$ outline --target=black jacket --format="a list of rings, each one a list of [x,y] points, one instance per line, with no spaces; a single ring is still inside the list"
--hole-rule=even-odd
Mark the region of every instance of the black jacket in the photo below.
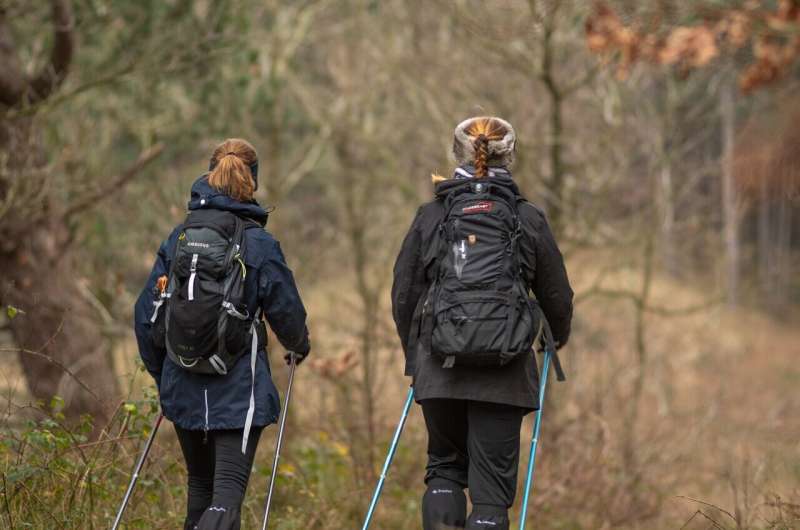
[[[432,357],[418,340],[420,307],[436,273],[434,237],[444,214],[443,199],[451,189],[464,181],[448,180],[436,186],[436,199],[421,206],[403,243],[395,264],[392,293],[393,315],[405,355],[405,374],[413,377],[416,399],[443,398],[466,399],[515,405],[532,410],[538,408],[538,375],[534,354],[521,355],[507,365],[491,369],[460,366],[443,369],[441,361]],[[525,279],[541,306],[551,326],[555,340],[562,346],[567,342],[570,332],[573,292],[570,286],[563,260],[543,212],[538,207],[520,198],[518,209],[523,231],[521,242],[521,257]],[[500,176],[488,178],[510,188],[519,196],[519,190],[510,177]]]

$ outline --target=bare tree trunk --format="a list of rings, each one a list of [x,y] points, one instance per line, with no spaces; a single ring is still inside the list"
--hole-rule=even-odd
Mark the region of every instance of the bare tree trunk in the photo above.
[[[660,177],[661,199],[662,235],[663,257],[665,270],[673,277],[678,275],[679,269],[677,258],[675,239],[675,219],[674,188],[672,174],[672,165],[668,155],[661,168]]]
[[[68,74],[75,46],[71,4],[68,0],[51,0],[53,44],[48,63],[34,76],[27,76],[16,55],[16,48],[4,11],[0,9],[0,57],[4,66],[0,74],[0,231],[4,234],[0,249],[0,307],[12,306],[21,310],[9,325],[28,386],[34,397],[47,403],[55,394],[65,398],[67,413],[74,417],[81,413],[92,413],[98,424],[103,424],[112,409],[105,404],[115,401],[120,393],[108,342],[102,335],[97,317],[87,295],[91,285],[82,284],[78,275],[75,255],[70,251],[71,235],[66,220],[69,213],[89,206],[66,203],[49,188],[49,176],[43,169],[46,159],[39,134],[30,116],[13,116],[18,109],[32,106],[48,98]]]
[[[642,265],[642,281],[640,291],[633,299],[635,313],[634,322],[634,337],[636,356],[636,370],[633,383],[632,397],[625,418],[625,433],[623,453],[626,469],[631,475],[633,482],[637,483],[640,478],[637,463],[637,436],[636,429],[640,415],[642,400],[649,361],[647,342],[647,312],[651,291],[653,274],[654,238],[652,233],[648,232],[644,237]]]
[[[772,282],[772,249],[770,224],[771,226],[771,217],[770,212],[771,202],[767,178],[760,178],[759,183],[758,222],[758,254],[757,259],[758,267],[759,285],[761,293],[765,297],[768,304],[770,303],[773,295]]]
[[[16,203],[0,221],[6,240],[0,253],[0,268],[3,272],[0,282],[0,305],[16,307],[22,311],[10,321],[10,329],[29,388],[34,397],[47,402],[56,394],[65,399],[67,413],[73,416],[84,413],[92,414],[99,424],[107,419],[113,401],[119,396],[119,389],[108,342],[101,334],[100,319],[88,301],[86,290],[92,287],[81,284],[70,247],[70,233],[63,221],[64,209],[54,200],[45,196],[42,204]],[[26,122],[7,122],[0,124],[5,129],[0,151],[24,151],[28,155],[21,159],[10,159],[23,164],[10,168],[10,177],[18,179],[41,171],[31,164],[41,159],[39,140]]]
[[[565,207],[565,180],[562,151],[563,147],[563,102],[564,98],[561,88],[556,81],[553,62],[555,53],[553,39],[555,28],[556,6],[545,10],[542,49],[541,79],[544,85],[550,101],[550,120],[549,157],[550,171],[548,216],[554,232],[558,236],[563,232],[563,214]]]
[[[775,292],[776,296],[776,302],[779,309],[789,303],[789,296],[791,280],[792,218],[792,211],[790,201],[784,193],[780,195],[778,208],[776,238],[775,242],[776,250]]]
[[[720,97],[720,110],[721,116],[723,152],[722,157],[722,198],[723,220],[723,235],[726,263],[726,283],[728,304],[733,307],[737,304],[739,292],[740,260],[740,247],[738,227],[737,195],[735,186],[733,165],[734,159],[735,127],[735,87],[732,81],[726,80],[722,85]]]
[[[346,177],[342,187],[344,212],[347,226],[346,234],[352,255],[357,294],[360,300],[362,313],[359,334],[361,367],[360,390],[363,409],[362,425],[366,427],[366,437],[361,448],[363,452],[359,461],[360,474],[367,483],[374,481],[375,477],[376,417],[375,419],[376,333],[378,321],[380,290],[370,280],[370,249],[367,237],[370,224],[370,210],[368,206],[373,190],[368,184],[360,184],[351,176],[357,174],[358,163],[350,153],[349,146],[345,141],[336,144],[337,151],[346,169],[344,173]]]

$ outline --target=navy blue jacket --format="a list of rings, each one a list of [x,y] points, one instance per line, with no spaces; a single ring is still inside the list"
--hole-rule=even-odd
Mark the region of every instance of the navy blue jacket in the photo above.
[[[155,347],[152,340],[150,319],[153,309],[153,291],[157,278],[168,273],[181,226],[175,228],[159,248],[153,268],[145,286],[135,305],[134,327],[142,361],[158,385],[162,409],[166,417],[180,427],[190,430],[238,429],[244,427],[251,391],[251,372],[249,360],[243,356],[225,376],[191,373],[179,367],[167,358],[165,351]],[[304,353],[309,351],[305,309],[278,242],[260,226],[248,225],[245,235],[246,249],[245,262],[247,269],[244,291],[248,311],[253,315],[260,307],[272,330],[286,349]],[[262,225],[266,224],[268,213],[256,202],[242,203],[212,188],[204,175],[192,185],[189,210],[211,208],[229,211]],[[275,422],[280,412],[279,395],[273,383],[264,345],[260,345],[256,365],[254,426],[265,426]]]

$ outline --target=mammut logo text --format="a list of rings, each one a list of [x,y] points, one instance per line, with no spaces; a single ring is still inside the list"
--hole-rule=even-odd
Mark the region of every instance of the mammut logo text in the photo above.
[[[193,241],[190,241],[185,244],[188,246],[193,247],[210,248],[210,244],[206,243]]]
[[[476,519],[475,523],[481,525],[493,526],[497,526],[497,523],[492,521],[480,519]]]
[[[435,494],[443,494],[441,493],[452,494],[453,492],[453,490],[449,489],[435,489],[430,493]]]
[[[493,203],[489,201],[482,201],[462,208],[462,213],[467,214],[486,213],[491,212],[493,207]]]

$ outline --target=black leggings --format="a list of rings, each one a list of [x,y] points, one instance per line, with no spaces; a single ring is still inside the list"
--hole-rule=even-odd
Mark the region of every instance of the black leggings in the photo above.
[[[185,430],[176,425],[175,428],[188,470],[188,489],[187,514],[184,525],[184,530],[239,530],[241,525],[240,509],[243,501],[262,427],[253,427],[249,435],[247,451],[244,455],[241,450],[243,430],[217,430],[209,432]]]
[[[421,402],[429,437],[427,474],[425,478],[427,489],[422,502],[423,526],[425,530],[464,528],[471,530],[505,530],[509,528],[508,509],[512,506],[516,491],[517,470],[519,457],[520,429],[525,410],[514,406],[474,401],[447,399],[428,399]],[[472,513],[467,517],[467,504],[463,488],[468,488],[473,505]]]

